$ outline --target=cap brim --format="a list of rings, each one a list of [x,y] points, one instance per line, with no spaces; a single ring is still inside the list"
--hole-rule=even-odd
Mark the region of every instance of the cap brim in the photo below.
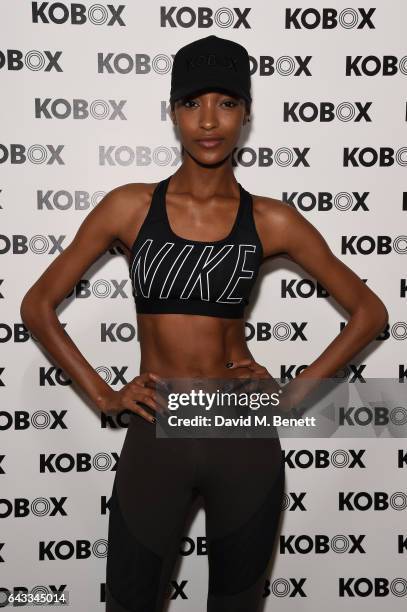
[[[233,88],[225,86],[224,83],[215,81],[213,80],[205,84],[201,84],[198,89],[198,87],[193,87],[189,86],[177,88],[174,92],[170,94],[170,100],[171,102],[187,96],[198,95],[210,91],[218,91],[222,93],[229,94],[233,95],[237,97],[241,97],[251,103],[251,98],[248,98],[245,92],[242,91],[238,88]]]

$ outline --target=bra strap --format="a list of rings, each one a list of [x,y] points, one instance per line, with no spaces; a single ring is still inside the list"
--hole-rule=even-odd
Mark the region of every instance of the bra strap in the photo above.
[[[148,214],[148,222],[161,222],[164,220],[163,201],[163,197],[164,183],[170,179],[168,178],[162,180],[158,182],[153,192],[149,209]]]
[[[242,197],[242,207],[241,214],[239,220],[239,225],[246,228],[250,228],[254,225],[253,208],[253,199],[251,194],[241,185]]]

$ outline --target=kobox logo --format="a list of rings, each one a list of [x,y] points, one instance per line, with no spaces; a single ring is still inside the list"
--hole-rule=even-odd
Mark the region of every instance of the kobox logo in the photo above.
[[[371,19],[377,8],[371,8],[367,9],[363,8],[346,8],[340,11],[333,8],[322,8],[324,9],[308,8],[304,9],[300,8],[287,8],[285,11],[285,29],[326,29],[330,30],[338,28],[351,29],[376,29]]]
[[[386,168],[392,167],[396,165],[407,167],[407,147],[401,147],[397,150],[389,146],[390,147],[381,147],[378,149],[371,147],[365,147],[361,148],[357,147],[351,148],[345,147],[343,151],[343,167],[372,167],[374,166]]]
[[[63,370],[54,366],[46,367],[39,367],[39,387],[71,386],[72,381]],[[105,380],[108,385],[115,386],[119,384],[124,385],[129,382],[125,375],[129,367],[125,366],[113,366],[109,367],[105,366],[98,366],[93,369]]]
[[[316,534],[312,536],[304,534],[298,535],[280,536],[279,547],[280,554],[287,554],[292,555],[299,554],[303,555],[312,554],[326,554],[332,552],[341,554],[345,553],[350,554],[360,553],[361,554],[366,554],[366,549],[361,545],[366,536],[365,534],[356,535],[350,534],[347,536],[341,534],[330,536],[323,534]]]
[[[289,341],[293,342],[300,341],[308,341],[308,339],[305,335],[304,331],[308,323],[306,322],[297,322],[293,321],[287,322],[282,321],[272,324],[265,321],[254,324],[245,321],[246,335],[245,333],[246,340],[267,341],[272,339],[280,341]]]
[[[7,145],[0,143],[0,164],[8,163],[14,165],[21,165],[26,163],[52,165],[65,165],[65,163],[61,156],[61,153],[65,145],[40,145],[42,144],[27,145],[20,143],[12,143]]]
[[[118,146],[113,145],[109,146],[99,146],[99,165],[104,166],[127,166],[134,165],[143,167],[152,165],[163,166],[175,166],[181,163],[181,152],[179,148],[174,146],[170,147],[163,146],[159,146],[153,149],[147,145],[141,145],[134,147],[124,145]]]
[[[366,364],[347,364],[347,366],[343,368],[336,373],[336,377],[342,380],[347,380],[351,383],[357,382],[366,382],[363,373],[366,368]],[[279,378],[284,382],[290,380],[292,380],[308,366],[305,364],[300,365],[298,364],[281,364],[280,369],[280,374]],[[347,325],[345,321],[344,326]]]
[[[105,100],[97,99],[90,102],[84,99],[79,99],[68,100],[61,98],[52,99],[48,98],[43,99],[39,98],[35,98],[35,109],[34,114],[35,118],[39,119],[43,118],[48,119],[68,119],[83,120],[91,118],[99,120],[114,120],[118,119],[123,121],[128,120],[123,111],[123,107],[127,102],[127,100]]]
[[[179,8],[175,6],[160,6],[160,26],[164,28],[168,27],[173,28],[189,28],[194,27],[208,29],[214,25],[223,28],[231,28],[236,29],[241,28],[250,29],[251,27],[248,21],[248,17],[251,7],[245,8],[235,8],[221,7],[215,10],[207,6],[195,7],[183,6]]]
[[[389,602],[382,598],[392,596],[399,597],[407,597],[407,581],[405,577],[397,577],[391,580],[384,577],[377,577],[371,578],[363,577],[357,578],[354,577],[350,578],[339,578],[338,587],[338,591],[339,597],[349,597],[353,603],[356,597],[364,601],[368,597],[380,598],[384,604]]]
[[[61,244],[64,239],[66,239],[66,235],[61,235],[58,237],[51,235],[35,235],[30,238],[24,235],[15,235],[9,236],[0,234],[0,255],[5,253],[20,254],[27,254],[28,252],[36,254],[47,254],[52,255],[61,253],[63,249]]]
[[[0,498],[0,518],[24,518],[31,515],[37,517],[43,518],[44,517],[67,516],[67,512],[63,507],[68,497],[57,498],[53,497],[46,498],[40,497],[31,500],[26,498],[16,498],[12,499],[4,498]]]
[[[117,299],[119,298],[128,299],[132,297],[132,288],[130,288],[130,295],[126,290],[126,286],[130,284],[129,278],[127,278],[120,280],[112,278],[114,279],[98,279],[92,282],[86,279],[81,279],[74,287],[70,293],[66,295],[66,298],[74,297],[77,299],[88,299],[94,297],[101,299]]]
[[[300,298],[304,299],[317,298],[325,298],[330,296],[328,292],[317,280],[316,282],[309,279],[282,279],[280,285],[281,289],[280,296],[283,299],[296,299]]]
[[[107,193],[104,191],[96,191],[92,193],[84,190],[76,190],[73,192],[64,189],[56,190],[49,189],[48,191],[37,190],[36,195],[38,210],[57,210],[61,211],[68,210],[88,210],[92,207],[95,207],[103,198]]]
[[[57,25],[68,23],[75,25],[80,25],[89,24],[99,26],[103,25],[112,26],[116,25],[125,26],[122,15],[125,5],[114,6],[111,4],[103,5],[99,3],[86,6],[80,3],[44,2],[32,2],[32,22],[36,24],[40,23],[47,24],[51,23]]]
[[[362,211],[367,212],[370,210],[366,202],[367,197],[370,195],[370,191],[361,193],[357,192],[342,192],[334,193],[325,191],[316,193],[308,192],[282,192],[282,201],[297,207],[300,210],[306,212],[313,210],[324,212],[330,211],[334,209],[340,211]]]
[[[313,56],[307,56],[303,57],[299,56],[290,56],[284,55],[279,57],[269,56],[261,56],[257,59],[250,56],[251,68],[251,75],[257,73],[261,76],[270,76],[277,75],[285,77],[292,76],[312,76],[309,66],[308,66]]]
[[[341,425],[362,427],[379,426],[383,427],[392,424],[396,426],[404,427],[407,423],[407,408],[403,406],[398,406],[394,408],[390,409],[384,406],[362,406],[356,407],[352,406],[348,408],[340,407],[338,415],[339,423]]]
[[[47,50],[41,51],[35,50],[31,50],[25,53],[17,49],[8,49],[5,51],[0,51],[0,69],[4,68],[11,71],[17,71],[26,68],[33,71],[40,71],[49,72],[53,70],[58,72],[62,72],[62,69],[58,62],[62,54],[62,51],[52,52]]]
[[[361,468],[365,468],[366,466],[362,459],[364,454],[366,453],[366,449],[357,450],[353,449],[343,450],[345,449],[338,449],[331,451],[324,449],[316,449],[311,451],[305,449],[297,451],[295,450],[284,451],[284,464],[291,469],[301,468],[302,469],[318,469],[337,468],[341,469],[345,468],[350,469]]]
[[[397,56],[391,55],[380,57],[372,55],[367,56],[346,56],[346,76],[374,76],[378,75],[385,76],[394,76],[400,73],[400,74],[407,75],[407,56],[404,56],[399,59]]]
[[[347,254],[354,255],[358,254],[367,255],[374,253],[378,255],[387,255],[391,253],[395,253],[401,255],[405,255],[407,252],[407,235],[401,235],[394,238],[387,235],[379,235],[375,237],[367,235],[358,236],[354,235],[350,236],[341,236],[341,254],[345,255]]]
[[[22,410],[18,410],[14,412],[7,412],[3,409],[0,413],[0,431],[12,430],[17,431],[25,431],[29,429],[33,429],[42,430],[47,429],[51,430],[58,429],[68,429],[68,427],[63,420],[67,413],[67,411],[56,412],[55,410],[51,410],[47,411],[43,410],[37,410],[32,413]]]
[[[39,561],[62,561],[72,559],[89,559],[92,555],[98,558],[102,558],[106,557],[107,551],[107,540],[103,539],[99,539],[92,543],[88,540],[78,540],[72,541],[68,540],[54,541],[39,541]]]
[[[115,452],[110,453],[104,452],[97,453],[94,455],[84,452],[73,455],[69,453],[52,454],[39,454],[40,464],[39,469],[40,473],[64,473],[75,472],[80,473],[94,470],[102,472],[105,471],[116,471],[119,457],[119,455]]]
[[[104,73],[111,74],[128,74],[133,73],[139,75],[144,75],[152,73],[160,75],[167,75],[172,69],[173,56],[162,53],[160,53],[152,57],[146,53],[141,53],[131,54],[123,52],[114,54],[113,52],[105,53],[99,52],[97,55],[97,71],[100,75]]]
[[[311,102],[293,102],[295,103],[284,102],[283,109],[283,121],[288,122],[301,123],[299,122],[309,123],[314,122],[331,123],[337,120],[344,122],[354,122],[356,123],[363,122],[370,123],[372,120],[368,113],[373,102],[360,103],[362,102],[342,102],[337,104],[330,102],[321,102],[318,104]]]
[[[338,510],[343,511],[347,510],[352,511],[366,511],[370,510],[382,512],[388,510],[405,511],[407,508],[407,494],[403,491],[396,491],[390,494],[384,491],[380,491],[368,492],[364,491],[354,492],[356,491],[344,492],[340,491],[338,494]]]

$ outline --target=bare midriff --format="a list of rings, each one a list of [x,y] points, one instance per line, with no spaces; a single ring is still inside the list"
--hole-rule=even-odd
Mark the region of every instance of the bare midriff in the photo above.
[[[178,314],[137,314],[141,359],[140,364],[140,373],[151,371],[163,377],[196,378],[228,378],[236,376],[236,371],[227,369],[226,363],[251,357],[245,338],[245,327],[243,319],[229,319],[206,316]],[[240,373],[244,372],[247,368],[239,368]]]

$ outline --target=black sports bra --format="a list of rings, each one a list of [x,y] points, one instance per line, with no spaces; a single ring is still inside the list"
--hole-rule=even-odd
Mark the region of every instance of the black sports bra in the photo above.
[[[263,248],[254,223],[252,196],[238,183],[240,191],[240,203],[234,224],[228,236],[221,240],[206,242],[182,238],[172,231],[166,211],[166,192],[171,175],[156,185],[147,215],[132,246],[129,267],[129,276],[132,283],[137,312],[153,314],[170,313],[192,314],[228,318],[242,318],[263,259]]]

